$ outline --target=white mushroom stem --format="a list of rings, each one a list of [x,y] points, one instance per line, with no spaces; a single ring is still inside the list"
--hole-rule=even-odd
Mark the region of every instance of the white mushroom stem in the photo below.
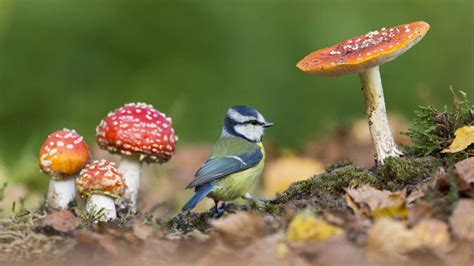
[[[76,193],[75,186],[75,177],[74,177],[63,180],[51,179],[49,186],[47,198],[46,203],[46,207],[49,209],[54,209],[58,210],[67,209],[70,203],[74,201]]]
[[[126,186],[124,195],[119,199],[117,201],[117,205],[121,212],[126,213],[136,213],[137,209],[136,205],[140,178],[141,172],[141,166],[142,164],[138,157],[134,156],[123,156],[120,162],[118,167],[123,175]]]
[[[101,213],[101,215],[98,219],[98,220],[103,221],[108,221],[117,217],[116,212],[114,199],[111,197],[104,195],[97,194],[93,194],[88,198],[86,206],[86,211],[89,213]]]
[[[397,157],[402,154],[398,149],[390,130],[387,117],[383,92],[383,89],[378,65],[359,74],[362,83],[366,105],[366,110],[369,122],[369,127],[375,149],[377,163],[382,164],[387,157]]]

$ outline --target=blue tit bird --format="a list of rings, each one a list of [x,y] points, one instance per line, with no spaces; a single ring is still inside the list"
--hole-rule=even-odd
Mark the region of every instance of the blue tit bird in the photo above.
[[[198,170],[195,175],[195,179],[185,188],[195,188],[195,193],[183,207],[181,211],[188,211],[192,209],[206,196],[212,198],[216,205],[216,216],[220,216],[224,210],[226,201],[231,201],[241,197],[250,200],[265,200],[251,195],[248,192],[259,176],[261,176],[264,167],[265,157],[265,152],[262,142],[265,128],[271,127],[274,124],[266,120],[257,110],[244,106],[234,106],[229,109],[225,118],[221,136],[214,146],[211,155]],[[224,202],[223,206],[219,208],[219,202]]]

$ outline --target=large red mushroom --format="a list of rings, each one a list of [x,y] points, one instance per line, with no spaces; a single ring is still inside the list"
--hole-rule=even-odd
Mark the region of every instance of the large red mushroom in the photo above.
[[[126,186],[126,190],[124,196],[116,202],[121,213],[135,213],[137,210],[136,205],[139,183],[142,162],[153,163],[164,163],[171,159],[174,154],[177,138],[175,135],[171,119],[150,105],[143,103],[131,103],[123,106],[110,113],[102,120],[97,128],[97,142],[102,149],[106,149],[110,152],[120,154],[122,157],[118,167],[123,174]]]
[[[90,158],[90,151],[88,146],[81,136],[75,130],[64,129],[51,133],[44,142],[39,152],[38,156],[40,169],[51,177],[46,203],[47,208],[54,209],[66,209],[75,200],[75,177],[88,162]]]
[[[385,63],[393,60],[405,52],[422,39],[429,29],[429,25],[425,22],[420,21],[397,26],[390,28],[383,28],[377,31],[373,31],[361,36],[354,37],[332,46],[328,48],[321,49],[311,53],[297,63],[297,67],[301,70],[307,73],[318,76],[340,76],[354,73],[358,73],[362,84],[366,106],[366,111],[368,118],[370,131],[375,148],[377,162],[382,165],[386,157],[396,157],[402,154],[397,147],[391,133],[387,118],[382,84],[380,75],[379,66]]]

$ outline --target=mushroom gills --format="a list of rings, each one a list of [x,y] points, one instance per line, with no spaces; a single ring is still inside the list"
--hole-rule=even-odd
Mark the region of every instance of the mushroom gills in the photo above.
[[[89,213],[96,213],[101,215],[98,218],[99,221],[108,221],[117,218],[114,200],[112,197],[107,196],[99,194],[93,194],[88,198],[86,206],[86,211]]]
[[[70,178],[63,180],[51,179],[49,186],[47,199],[46,204],[47,208],[55,209],[60,210],[68,208],[70,203],[74,201],[76,193],[75,188],[75,178]]]

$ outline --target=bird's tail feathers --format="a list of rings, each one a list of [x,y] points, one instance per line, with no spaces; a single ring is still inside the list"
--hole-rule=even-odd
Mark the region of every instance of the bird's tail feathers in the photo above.
[[[195,193],[182,208],[181,211],[188,211],[192,209],[208,194],[209,194],[214,186],[213,184],[208,184],[199,188]]]

